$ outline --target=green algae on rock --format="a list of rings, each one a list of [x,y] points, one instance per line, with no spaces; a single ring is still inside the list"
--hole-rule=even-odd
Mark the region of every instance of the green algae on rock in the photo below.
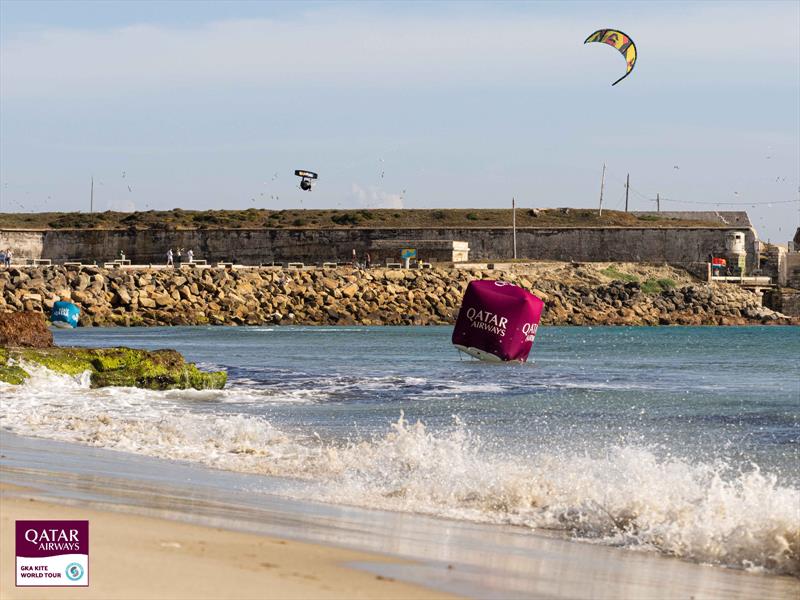
[[[88,370],[91,376],[91,387],[124,386],[159,390],[192,388],[197,389],[222,389],[227,381],[227,374],[223,372],[202,372],[192,363],[187,363],[181,354],[173,350],[159,350],[153,351],[125,348],[90,349],[86,348],[55,347],[51,348],[0,348],[0,381],[12,384],[21,384],[29,375],[21,366],[19,362],[38,364],[58,373],[76,376]]]

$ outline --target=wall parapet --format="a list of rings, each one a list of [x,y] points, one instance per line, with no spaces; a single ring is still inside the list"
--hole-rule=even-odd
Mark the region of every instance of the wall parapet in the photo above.
[[[117,258],[121,251],[135,263],[154,264],[165,262],[168,249],[192,249],[196,258],[211,261],[235,261],[248,266],[274,262],[302,262],[306,263],[339,262],[350,260],[354,248],[360,256],[376,244],[389,240],[420,239],[435,241],[463,241],[469,245],[470,260],[487,261],[510,259],[514,255],[511,227],[480,228],[476,227],[393,229],[371,228],[321,228],[288,228],[161,230],[22,230],[0,229],[0,248],[11,247],[17,257],[48,258],[56,262],[79,260],[100,262]],[[741,227],[632,228],[628,227],[517,227],[517,255],[519,259],[594,262],[614,261],[682,264],[707,261],[709,255],[724,252],[726,234]],[[745,229],[748,271],[755,264],[754,247],[755,231]]]

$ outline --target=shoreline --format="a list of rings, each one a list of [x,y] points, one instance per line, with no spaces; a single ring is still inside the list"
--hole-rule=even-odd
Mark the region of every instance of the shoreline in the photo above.
[[[140,593],[114,596],[98,584],[101,570],[112,576],[119,567],[123,576],[151,568],[159,575],[165,567],[185,578],[197,571],[216,580],[230,575],[243,588],[198,586],[210,595],[181,596],[182,584],[178,577],[175,596],[160,594],[156,597],[268,597],[263,586],[291,583],[298,596],[279,589],[274,597],[339,597],[414,598],[466,596],[514,598],[655,597],[668,588],[670,597],[726,598],[787,597],[800,591],[800,580],[788,576],[748,572],[704,565],[651,553],[587,543],[507,525],[493,525],[290,499],[279,496],[280,479],[205,468],[183,462],[143,457],[122,452],[8,434],[4,436],[0,470],[3,482],[3,537],[8,538],[9,506],[21,516],[90,519],[90,575],[98,598],[147,597],[147,588],[136,588]],[[123,537],[104,547],[98,539],[99,529],[107,526]],[[35,498],[7,505],[8,484],[28,491],[21,495]],[[3,597],[21,598],[20,590],[3,583]],[[289,548],[302,564],[286,563]],[[51,597],[72,597],[61,587]],[[260,552],[246,556],[255,542]],[[308,551],[318,563],[308,564]],[[263,561],[283,568],[264,567]],[[74,595],[85,597],[86,587]],[[143,585],[137,576],[131,585]]]
[[[373,573],[353,565],[368,567],[396,561],[387,557],[330,546],[238,532],[134,514],[59,504],[34,498],[25,489],[2,484],[0,490],[1,553],[4,558],[0,575],[0,595],[4,598],[114,598],[259,598],[308,598],[447,599],[455,596]],[[47,519],[90,520],[90,586],[81,588],[15,587],[12,564],[14,519]]]

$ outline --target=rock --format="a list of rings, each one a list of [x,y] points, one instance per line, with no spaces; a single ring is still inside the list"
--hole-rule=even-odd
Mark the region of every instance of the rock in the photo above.
[[[384,278],[388,281],[400,281],[405,279],[405,274],[400,270],[387,270],[384,275]]]
[[[93,302],[93,296],[85,291],[74,291],[72,294],[72,298],[79,303],[85,308]]]
[[[173,350],[160,350],[152,351],[124,348],[91,349],[87,348],[56,348],[22,349],[0,348],[0,381],[17,384],[26,378],[28,374],[18,368],[9,373],[9,360],[36,363],[56,372],[71,375],[79,375],[86,371],[91,373],[91,387],[123,386],[162,390],[169,389],[221,389],[226,384],[227,376],[225,372],[200,372],[193,363],[186,363],[182,355]]]
[[[120,305],[130,305],[132,300],[130,295],[124,287],[120,287],[115,290],[116,295],[115,304]]]
[[[153,299],[158,307],[164,307],[173,305],[174,299],[170,295],[166,294],[156,294]]]
[[[476,278],[497,278],[497,272],[438,269],[422,271],[373,269],[355,274],[351,269],[327,269],[323,271],[193,270],[126,271],[97,269],[67,270],[59,267],[43,270],[16,268],[0,271],[0,310],[49,311],[55,298],[65,297],[81,304],[85,314],[84,325],[161,325],[250,324],[286,322],[305,324],[343,323],[376,324],[428,324],[453,322],[467,282]],[[504,279],[529,289],[547,303],[545,322],[557,324],[653,324],[659,322],[713,324],[720,322],[790,323],[785,315],[762,312],[761,299],[755,294],[729,286],[694,284],[672,289],[655,289],[650,285],[645,292],[637,282],[608,281],[586,263],[573,269],[566,265],[551,275],[513,269],[502,274]]]
[[[12,312],[10,313],[0,313],[0,346],[13,347],[48,348],[53,346],[53,337],[43,313],[37,312]]]
[[[81,272],[73,283],[74,287],[76,291],[83,291],[89,286],[91,281],[89,277],[85,274]]]
[[[352,283],[341,289],[341,294],[346,297],[351,298],[358,292],[359,287],[356,283]]]

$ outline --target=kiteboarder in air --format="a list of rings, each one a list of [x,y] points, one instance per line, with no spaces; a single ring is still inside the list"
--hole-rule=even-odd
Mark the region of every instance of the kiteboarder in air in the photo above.
[[[311,191],[314,181],[319,177],[316,173],[304,170],[296,170],[295,175],[301,178],[300,185],[300,189],[307,191]]]

